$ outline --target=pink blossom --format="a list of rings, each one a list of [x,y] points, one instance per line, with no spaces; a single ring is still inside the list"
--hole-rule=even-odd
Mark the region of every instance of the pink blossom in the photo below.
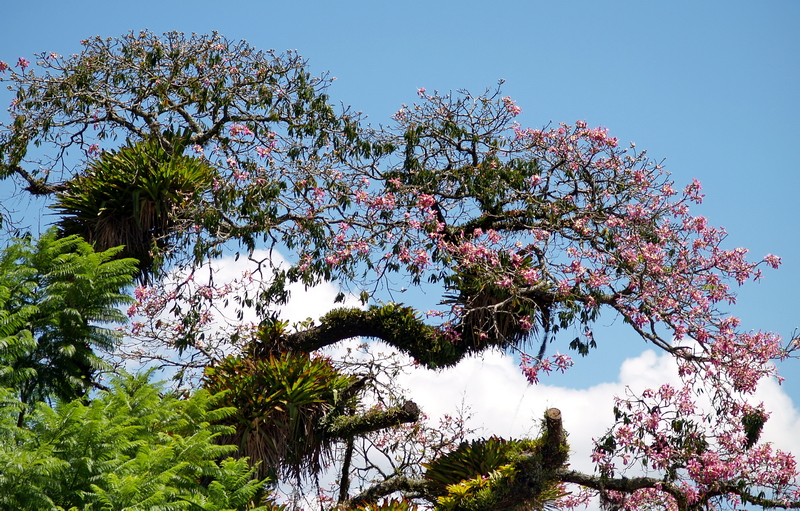
[[[534,174],[528,178],[528,182],[531,187],[535,187],[541,184],[543,181],[542,177],[538,174]]]
[[[563,374],[570,366],[571,368],[574,363],[571,358],[567,355],[556,352],[552,357],[554,363],[557,369]]]
[[[428,208],[433,206],[437,202],[433,196],[424,194],[420,194],[417,202],[417,206],[421,208]]]
[[[781,258],[777,256],[771,254],[767,254],[764,258],[764,261],[771,267],[775,269],[776,269],[780,266],[781,262]]]
[[[357,190],[356,190],[354,194],[356,201],[357,204],[368,202],[370,198],[370,196],[366,191],[359,189]]]
[[[513,282],[509,276],[503,276],[503,277],[499,279],[496,283],[498,286],[507,288],[512,286]]]
[[[532,285],[538,283],[541,277],[539,272],[534,268],[527,268],[522,271],[522,276],[527,285]]]
[[[517,106],[511,98],[507,96],[502,98],[504,104],[506,109],[512,116],[516,116],[522,113],[521,107]]]
[[[230,135],[234,137],[241,135],[246,136],[252,136],[253,132],[247,127],[243,125],[239,124],[233,124],[229,129]]]

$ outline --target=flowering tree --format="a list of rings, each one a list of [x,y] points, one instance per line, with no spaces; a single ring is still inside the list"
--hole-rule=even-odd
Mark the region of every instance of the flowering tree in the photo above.
[[[0,136],[0,177],[17,179],[31,194],[56,196],[53,206],[62,214],[62,230],[79,232],[98,244],[114,246],[123,243],[136,253],[160,260],[187,246],[195,261],[213,255],[221,243],[234,238],[251,250],[260,236],[279,240],[284,224],[297,220],[295,212],[317,204],[314,196],[287,194],[295,182],[319,177],[319,169],[336,167],[345,156],[372,152],[370,144],[357,140],[354,119],[346,112],[336,116],[323,91],[330,79],[310,77],[300,56],[291,52],[281,55],[256,50],[244,42],[234,43],[216,34],[204,36],[169,33],[162,38],[146,31],[113,39],[96,37],[82,41],[84,51],[66,58],[53,52],[36,56],[41,75],[23,58],[13,68],[3,62],[0,69],[16,95],[10,107],[12,122],[4,124]],[[313,188],[331,185],[334,175]],[[102,181],[107,188],[90,186]],[[146,275],[151,268],[140,268]]]
[[[187,370],[213,367],[202,381],[220,391],[226,381],[237,382],[233,397],[243,397],[269,371],[328,346],[355,337],[379,339],[428,368],[449,367],[468,355],[496,347],[516,354],[531,385],[550,370],[568,370],[570,358],[547,348],[570,331],[580,333],[565,343],[585,356],[603,335],[594,326],[600,315],[617,315],[644,340],[676,358],[683,383],[620,398],[615,408],[616,424],[596,442],[594,475],[566,469],[566,438],[557,409],[547,411],[541,439],[489,440],[436,449],[423,470],[405,465],[353,494],[349,490],[355,436],[387,435],[387,428],[419,416],[371,412],[361,390],[370,379],[336,376],[354,366],[321,364],[318,368],[340,387],[322,388],[309,420],[295,421],[324,440],[345,443],[338,505],[361,509],[397,492],[437,509],[513,509],[544,506],[575,507],[592,491],[617,509],[696,509],[744,503],[765,507],[800,507],[795,458],[757,440],[769,412],[749,400],[760,380],[776,376],[774,361],[789,356],[794,345],[769,332],[742,333],[738,320],[721,311],[736,300],[732,286],[761,278],[761,266],[778,267],[777,256],[749,262],[744,249],[723,249],[725,233],[689,211],[704,198],[697,180],[677,190],[666,172],[633,145],[624,149],[607,131],[581,122],[526,130],[515,121],[522,109],[497,89],[475,96],[465,91],[445,95],[419,90],[419,103],[401,108],[386,129],[365,129],[346,111],[336,115],[324,95],[325,80],[308,77],[298,56],[265,54],[217,36],[153,35],[147,32],[110,40],[88,39],[83,52],[65,60],[53,54],[39,56],[40,75],[23,59],[11,70],[13,122],[0,130],[0,175],[22,180],[32,194],[53,194],[64,232],[80,232],[99,243],[101,228],[116,233],[124,226],[150,242],[148,268],[140,268],[151,286],[137,288],[132,337],[149,348],[132,355],[155,358]],[[312,284],[337,280],[343,291],[359,291],[365,308],[341,308],[292,329],[274,316],[274,305],[286,300],[290,283]],[[256,270],[229,284],[199,277],[201,269],[233,240],[256,262]],[[394,282],[441,291],[441,300],[428,310],[380,300],[394,292]],[[111,183],[133,182],[131,195],[94,215],[84,214]],[[236,303],[241,315],[220,331],[212,311],[228,300]],[[287,254],[288,262],[253,258],[257,246]],[[180,175],[176,167],[196,177],[187,188],[175,188],[165,176]],[[85,158],[71,166],[66,155],[69,148],[79,148]],[[640,464],[650,475],[625,477],[625,469]],[[253,307],[258,321],[242,325],[243,311]],[[53,154],[28,156],[33,145],[52,148]],[[407,508],[413,504],[389,501],[385,509]],[[299,438],[296,431],[281,430],[277,438]],[[299,462],[299,466],[320,468],[317,458]],[[292,382],[270,376],[284,392]],[[260,408],[258,420],[279,421]],[[710,399],[709,410],[699,406],[700,394]],[[112,145],[121,134],[128,142]]]

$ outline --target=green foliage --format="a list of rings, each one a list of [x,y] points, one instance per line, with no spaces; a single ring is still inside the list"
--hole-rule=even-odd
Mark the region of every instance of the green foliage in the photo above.
[[[457,449],[426,465],[427,470],[425,476],[430,483],[429,486],[435,494],[445,494],[448,486],[479,476],[488,474],[509,462],[511,453],[517,450],[515,442],[496,437],[492,437],[488,439],[480,439],[462,443]]]
[[[743,426],[746,437],[746,448],[749,449],[753,447],[757,442],[767,418],[763,411],[757,410],[753,410],[750,412],[745,414],[742,419]]]
[[[482,511],[512,509],[541,509],[564,494],[559,482],[547,468],[549,462],[543,457],[544,438],[536,439],[506,440],[496,437],[463,442],[457,449],[425,465],[427,469],[425,475],[431,495],[436,497],[436,510],[449,511],[463,510]]]
[[[418,507],[406,500],[389,499],[379,504],[371,503],[366,504],[353,508],[352,511],[416,511]]]
[[[68,509],[103,510],[201,509],[211,511],[256,509],[264,511],[279,509],[266,501],[257,505],[263,494],[263,482],[253,479],[255,471],[244,459],[222,458],[231,454],[236,447],[217,444],[216,438],[227,429],[213,424],[230,415],[234,410],[218,406],[220,399],[201,389],[187,399],[179,399],[168,394],[162,397],[163,389],[147,382],[149,374],[121,378],[113,381],[109,392],[102,392],[89,404],[77,400],[51,408],[42,403],[29,415],[28,428],[17,427],[11,414],[0,415],[0,509],[45,510]],[[9,400],[8,391],[0,397]]]
[[[517,472],[512,464],[504,464],[486,474],[463,480],[447,487],[447,494],[439,497],[437,509],[442,511],[469,510],[481,511],[499,508],[498,494],[507,491],[509,484],[513,482]]]
[[[341,409],[352,397],[348,390],[355,382],[355,377],[345,375],[336,370],[326,358],[311,358],[308,354],[287,353],[262,359],[228,357],[217,365],[207,368],[204,387],[212,392],[226,391],[220,402],[236,409],[236,413],[222,422],[235,427],[235,433],[222,436],[223,441],[239,446],[241,454],[262,463],[259,473],[272,475],[285,472],[294,477],[318,473],[323,459],[329,455],[331,439],[326,438],[321,427],[326,416],[334,409]]]
[[[100,325],[125,322],[127,318],[117,307],[132,300],[122,292],[131,284],[136,262],[131,259],[114,259],[120,248],[97,252],[77,235],[59,239],[54,228],[37,240],[28,237],[14,240],[0,255],[0,386],[14,388],[22,404],[52,398],[70,400],[82,395],[91,387],[94,374],[105,365],[93,349],[111,349],[120,339],[120,332]]]
[[[420,363],[432,368],[448,367],[456,364],[471,348],[463,343],[454,343],[444,335],[440,329],[424,323],[415,309],[398,303],[390,303],[382,306],[370,306],[366,311],[354,308],[344,308],[334,309],[320,319],[325,329],[324,334],[332,333],[337,334],[356,331],[356,335],[379,338],[388,344],[411,356]]]
[[[148,276],[154,261],[154,252],[164,248],[179,227],[186,228],[192,208],[196,208],[201,197],[211,186],[216,171],[202,160],[182,154],[185,143],[183,137],[173,136],[171,151],[167,151],[156,139],[127,145],[117,151],[105,151],[99,159],[92,161],[84,173],[75,177],[66,183],[66,191],[58,194],[53,208],[62,216],[59,225],[64,233],[80,235],[101,249],[124,245],[121,255],[139,259],[142,275]]]

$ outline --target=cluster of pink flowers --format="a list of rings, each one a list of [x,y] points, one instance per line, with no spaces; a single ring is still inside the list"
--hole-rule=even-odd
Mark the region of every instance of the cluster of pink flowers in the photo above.
[[[688,501],[695,502],[704,494],[715,491],[721,484],[735,487],[742,482],[771,489],[777,495],[789,495],[796,491],[797,468],[795,459],[790,454],[774,449],[771,444],[754,444],[755,439],[748,440],[744,417],[755,416],[765,421],[769,416],[763,409],[727,400],[716,404],[717,413],[710,413],[697,405],[695,392],[688,382],[682,389],[675,389],[667,384],[656,390],[647,389],[639,395],[617,400],[616,408],[618,419],[610,434],[614,438],[613,448],[609,450],[607,438],[597,442],[592,458],[604,474],[613,475],[618,469],[614,459],[619,460],[624,468],[632,465],[634,461],[645,463],[648,468],[671,474],[670,483],[682,488]],[[617,496],[631,506],[639,499],[660,495],[664,501],[672,501],[671,496],[656,488],[650,488],[643,495]]]
[[[270,155],[273,150],[277,147],[277,141],[272,140],[269,146],[257,146],[256,149],[257,154],[262,158],[265,158]]]
[[[574,364],[572,360],[568,355],[556,353],[548,358],[540,360],[534,358],[529,355],[523,353],[520,355],[521,361],[519,365],[522,372],[530,384],[538,384],[540,373],[544,373],[548,375],[555,370],[559,372],[563,373]]]
[[[159,293],[154,287],[137,286],[134,290],[134,303],[127,309],[127,315],[131,318],[139,314],[147,316],[155,315],[162,311],[169,301],[175,298],[175,294],[166,294]]]
[[[239,124],[234,124],[229,127],[229,132],[232,137],[247,136],[253,136],[252,130],[246,126]]]
[[[506,111],[512,115],[512,116],[516,116],[522,113],[522,108],[515,104],[511,97],[506,96],[502,98]]]

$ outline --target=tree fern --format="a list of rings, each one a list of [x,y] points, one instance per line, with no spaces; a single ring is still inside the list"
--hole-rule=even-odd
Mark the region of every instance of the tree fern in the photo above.
[[[54,228],[37,240],[28,237],[16,240],[0,253],[0,385],[16,389],[22,403],[30,403],[54,398],[68,400],[81,396],[91,387],[93,375],[105,365],[93,350],[112,348],[120,338],[119,332],[105,325],[124,322],[127,318],[117,307],[132,300],[124,291],[132,282],[136,269],[133,259],[113,259],[120,249],[97,252],[86,242],[75,236],[59,238]]]
[[[88,404],[80,400],[60,403],[53,408],[42,402],[30,413],[25,428],[16,426],[13,413],[0,412],[0,509],[169,510],[196,509],[215,510],[280,509],[268,500],[262,501],[265,483],[254,478],[256,469],[250,467],[247,460],[227,458],[236,447],[217,444],[216,438],[231,428],[209,424],[232,414],[232,409],[219,407],[220,397],[201,390],[186,400],[165,393],[160,386],[148,383],[148,374],[115,379],[107,392],[101,392]],[[9,391],[0,392],[0,402],[10,404],[19,403]]]

